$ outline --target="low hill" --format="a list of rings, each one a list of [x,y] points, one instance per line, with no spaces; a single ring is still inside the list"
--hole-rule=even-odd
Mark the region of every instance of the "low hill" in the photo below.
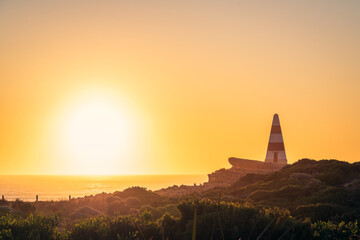
[[[93,239],[190,239],[196,231],[196,239],[359,239],[360,199],[360,163],[350,163],[333,160],[323,160],[319,161],[303,159],[274,173],[266,175],[252,174],[245,175],[230,187],[213,189],[197,194],[189,194],[176,198],[166,197],[140,187],[133,187],[114,193],[105,193],[73,199],[69,201],[28,203],[20,201],[0,201],[0,239],[35,239],[52,239],[56,240]]]
[[[237,201],[250,201],[257,205],[285,208],[289,209],[292,215],[299,218],[309,218],[313,221],[320,220],[348,221],[352,220],[359,219],[360,215],[360,162],[352,163],[334,160],[322,160],[318,161],[307,159],[302,159],[295,163],[289,165],[274,173],[266,175],[249,174],[241,178],[233,185],[225,189],[220,189],[209,191],[205,195],[210,196],[214,196],[221,191],[224,197]]]

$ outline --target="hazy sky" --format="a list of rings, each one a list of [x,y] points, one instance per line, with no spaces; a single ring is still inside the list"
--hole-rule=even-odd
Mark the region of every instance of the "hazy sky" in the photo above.
[[[126,1],[32,1],[0,0],[0,174],[66,174],[89,173],[138,174],[209,173],[217,169],[230,166],[226,159],[232,156],[264,161],[273,113],[279,113],[288,160],[291,163],[305,157],[317,159],[332,158],[353,162],[360,160],[360,1],[303,1]]]

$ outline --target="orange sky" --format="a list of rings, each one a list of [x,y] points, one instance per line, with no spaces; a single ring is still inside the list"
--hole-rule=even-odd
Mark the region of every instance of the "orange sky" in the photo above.
[[[280,116],[288,160],[290,163],[305,157],[317,159],[332,158],[354,162],[360,159],[360,3],[356,1],[283,1],[256,3],[251,1],[19,1],[2,0],[0,7],[0,174],[97,174],[180,174],[207,173],[228,166],[227,158],[231,156],[264,160],[272,117],[275,112]],[[77,130],[64,137],[67,121],[74,122],[81,106],[93,106],[94,101],[103,101],[116,110],[124,121],[120,127],[129,128],[126,134],[121,134],[119,151],[115,157],[119,160],[108,167],[105,154],[97,163],[92,160],[92,168],[82,171],[81,166],[88,155],[95,156],[92,149],[79,161],[76,154],[70,153],[65,146],[69,145],[69,136],[77,135]],[[73,126],[83,125],[81,119]],[[112,139],[105,139],[106,144]]]

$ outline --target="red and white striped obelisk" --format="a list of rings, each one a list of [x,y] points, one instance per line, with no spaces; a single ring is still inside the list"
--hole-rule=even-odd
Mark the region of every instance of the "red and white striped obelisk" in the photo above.
[[[278,114],[275,114],[273,118],[273,119],[270,136],[268,146],[265,162],[270,163],[287,164],[287,159],[286,157],[284,144]]]

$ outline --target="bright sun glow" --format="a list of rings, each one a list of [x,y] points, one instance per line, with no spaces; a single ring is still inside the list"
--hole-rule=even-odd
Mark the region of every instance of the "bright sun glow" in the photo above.
[[[80,174],[117,174],[114,171],[120,163],[126,165],[126,158],[131,142],[131,123],[128,117],[113,99],[103,96],[93,96],[83,99],[73,106],[65,122],[64,136],[65,146],[69,159],[72,159],[71,168],[76,170]]]

